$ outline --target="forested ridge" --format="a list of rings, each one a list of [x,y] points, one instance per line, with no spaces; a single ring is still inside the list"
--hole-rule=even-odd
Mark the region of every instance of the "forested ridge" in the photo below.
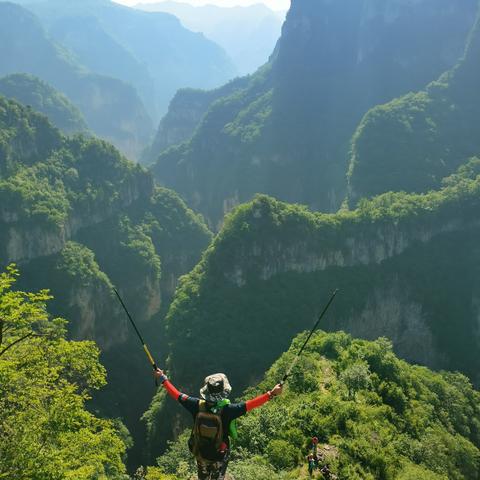
[[[79,133],[88,133],[88,127],[84,118],[79,109],[72,104],[66,96],[62,94],[46,83],[32,75],[24,74],[11,74],[0,79],[0,94],[8,98],[12,98],[25,105],[29,106],[35,110],[46,115],[52,123],[66,134]]]
[[[23,272],[20,283],[25,290],[49,288],[55,297],[51,304],[51,311],[70,320],[68,330],[71,338],[95,340],[99,345],[111,379],[107,389],[94,395],[94,406],[105,415],[123,418],[140,446],[142,437],[138,419],[148,404],[151,393],[150,377],[136,374],[142,370],[141,363],[131,362],[130,356],[136,345],[136,339],[132,338],[123,312],[113,296],[112,285],[116,286],[130,305],[133,314],[155,341],[162,337],[162,317],[175,288],[177,278],[191,269],[210,240],[210,233],[203,223],[174,192],[155,186],[149,173],[126,159],[112,146],[98,139],[81,136],[67,137],[51,125],[46,117],[14,101],[0,97],[0,250],[2,267],[16,261]],[[126,381],[139,391],[134,395],[124,387]]]
[[[170,347],[169,366],[181,386],[192,389],[199,375],[187,366],[213,343],[219,355],[203,359],[200,377],[220,369],[227,370],[235,383],[242,389],[259,377],[288,345],[291,337],[311,324],[329,290],[334,286],[340,288],[342,300],[333,306],[333,313],[324,323],[324,328],[346,330],[364,338],[374,339],[381,335],[392,339],[397,352],[409,360],[433,367],[464,371],[477,383],[479,345],[475,333],[479,294],[477,278],[480,266],[478,253],[479,161],[474,160],[447,180],[443,189],[425,194],[388,193],[368,201],[363,200],[357,210],[328,214],[312,212],[303,206],[286,204],[262,195],[235,210],[200,262],[191,273],[182,279],[166,319]],[[164,432],[156,421],[153,434],[162,436]],[[156,401],[154,407],[162,417],[166,414]],[[168,415],[174,415],[173,406],[166,404]],[[223,325],[219,332],[215,325]]]
[[[480,110],[480,101],[477,87],[480,79],[480,19],[476,24],[468,40],[465,54],[453,69],[446,72],[437,80],[428,85],[425,91],[412,93],[369,111],[360,124],[353,138],[349,172],[349,201],[353,204],[360,198],[373,196],[383,192],[400,190],[418,192],[438,187],[443,178],[480,151],[478,124],[477,120]]]

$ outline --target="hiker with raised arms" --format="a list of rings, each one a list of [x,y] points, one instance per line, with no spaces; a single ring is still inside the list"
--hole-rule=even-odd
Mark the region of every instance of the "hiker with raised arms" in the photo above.
[[[205,378],[204,384],[200,391],[200,398],[193,397],[180,392],[176,388],[168,379],[162,370],[158,368],[155,371],[155,376],[161,383],[171,397],[178,402],[192,414],[194,420],[194,424],[189,441],[189,448],[195,456],[197,461],[198,475],[198,480],[223,480],[227,469],[230,451],[230,437],[235,439],[237,434],[235,420],[253,409],[261,406],[276,396],[282,394],[282,385],[278,384],[270,391],[246,402],[230,403],[228,397],[231,391],[231,386],[226,376],[221,373],[211,375]]]

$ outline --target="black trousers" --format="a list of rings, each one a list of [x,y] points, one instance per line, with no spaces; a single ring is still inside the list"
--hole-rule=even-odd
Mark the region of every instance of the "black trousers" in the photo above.
[[[224,480],[229,460],[229,453],[228,450],[222,460],[215,461],[211,461],[199,458],[197,458],[198,480]]]

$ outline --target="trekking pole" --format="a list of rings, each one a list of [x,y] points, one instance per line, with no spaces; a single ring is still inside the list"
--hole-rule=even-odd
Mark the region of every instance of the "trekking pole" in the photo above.
[[[114,287],[113,290],[115,293],[126,314],[132,325],[141,343],[149,361],[154,371],[156,371],[158,367],[157,367],[156,363],[147,346],[135,323],[118,292]],[[155,382],[157,386],[157,381],[155,378]]]
[[[309,341],[311,337],[317,328],[321,320],[324,316],[332,303],[335,297],[339,290],[336,288],[320,315],[315,324],[311,330],[307,338],[294,359],[290,366],[288,370],[279,384],[283,386],[287,380],[290,376],[292,371],[299,359],[302,353]]]

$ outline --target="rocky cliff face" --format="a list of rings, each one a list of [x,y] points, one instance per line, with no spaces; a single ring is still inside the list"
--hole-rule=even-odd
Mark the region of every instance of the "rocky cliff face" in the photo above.
[[[240,89],[245,87],[248,83],[248,76],[234,80],[219,89],[208,90],[181,89],[175,95],[173,99],[170,103],[168,111],[161,121],[155,138],[153,143],[143,156],[143,163],[153,163],[161,152],[171,146],[179,144],[189,140],[192,136],[195,130],[208,110],[215,101]]]
[[[405,290],[403,285],[393,277],[391,282],[385,285],[377,285],[369,292],[367,300],[363,308],[344,317],[334,319],[328,322],[330,329],[347,331],[353,336],[373,340],[382,337],[389,338],[395,346],[395,350],[400,357],[410,362],[429,366],[436,369],[448,364],[448,359],[444,352],[439,349],[428,320],[428,315],[424,310],[422,303],[416,300],[411,290]],[[480,378],[475,378],[477,382]]]
[[[312,234],[291,233],[293,241],[283,241],[275,238],[259,236],[246,246],[237,246],[233,252],[229,252],[230,263],[225,266],[224,278],[240,287],[245,286],[251,273],[263,280],[268,280],[277,275],[289,272],[308,273],[324,271],[330,268],[343,268],[364,265],[379,264],[402,253],[413,245],[426,244],[440,234],[463,231],[480,225],[480,219],[474,215],[463,217],[463,212],[458,211],[458,217],[440,219],[427,217],[420,225],[415,220],[399,223],[395,221],[381,223],[355,222],[337,231],[327,229],[321,234]],[[261,223],[264,216],[270,217],[271,212],[264,210],[265,206],[260,203],[252,211],[252,228],[255,222]],[[476,208],[477,200],[470,208]]]
[[[26,218],[17,212],[2,208],[0,219],[0,224],[4,230],[4,240],[0,246],[2,264],[15,263],[24,263],[39,257],[52,255],[60,252],[68,241],[75,238],[79,230],[93,226],[104,221],[114,215],[129,207],[141,198],[148,198],[153,192],[153,179],[145,172],[140,171],[124,184],[118,185],[116,202],[92,201],[78,209],[72,208],[62,224],[55,224],[37,219]]]
[[[284,201],[302,203],[323,211],[336,211],[345,197],[349,141],[358,123],[369,108],[425,85],[454,64],[462,54],[477,8],[476,0],[459,3],[453,0],[411,2],[403,0],[389,2],[343,0],[339,2],[304,0],[293,1],[282,31],[282,35],[271,61],[271,73],[258,72],[247,91],[223,98],[212,107],[186,146],[161,154],[153,170],[161,182],[176,189],[215,226],[222,220],[225,207],[246,201],[259,192],[270,194]]]
[[[186,354],[199,355],[210,341],[218,345],[221,364],[215,359],[206,359],[199,376],[218,369],[227,370],[235,383],[245,386],[250,379],[243,372],[253,375],[259,365],[265,366],[283,349],[292,335],[310,327],[331,290],[338,286],[341,292],[322,328],[329,330],[345,329],[357,336],[372,339],[383,335],[393,340],[396,351],[411,361],[439,368],[460,369],[477,382],[475,352],[480,352],[479,332],[477,322],[479,293],[474,280],[480,269],[480,259],[475,245],[480,226],[478,216],[479,198],[478,175],[463,177],[441,191],[423,195],[389,194],[364,203],[359,210],[340,212],[334,215],[313,213],[302,207],[283,204],[261,196],[248,205],[241,206],[229,219],[200,264],[182,282],[168,314],[171,365],[180,382],[190,387],[199,373],[188,370]],[[459,300],[452,303],[449,291]],[[215,327],[222,324],[221,332]],[[242,369],[237,367],[240,358]]]
[[[439,187],[443,178],[449,175],[470,158],[480,153],[480,131],[477,120],[480,114],[480,97],[477,86],[480,80],[480,25],[478,21],[470,36],[465,55],[456,66],[428,85],[426,89],[414,94],[410,94],[383,105],[375,107],[366,114],[353,136],[348,177],[348,200],[353,207],[360,198],[373,196],[388,191],[399,191],[422,192]]]

